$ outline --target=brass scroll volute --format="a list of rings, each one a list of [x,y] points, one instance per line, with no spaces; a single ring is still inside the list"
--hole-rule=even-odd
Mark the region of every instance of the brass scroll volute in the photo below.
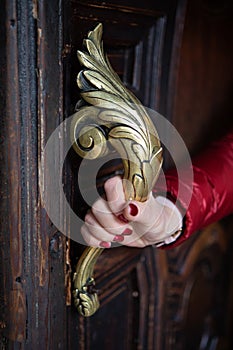
[[[146,200],[158,176],[162,163],[162,149],[157,132],[146,110],[140,102],[122,83],[119,77],[112,68],[103,50],[102,33],[102,24],[98,24],[94,30],[89,32],[84,42],[85,51],[78,51],[78,59],[83,68],[77,76],[77,83],[80,90],[81,99],[80,107],[73,117],[71,128],[71,137],[74,149],[82,157],[94,159],[107,154],[109,149],[109,144],[117,150],[122,160],[124,169],[124,183],[125,196],[127,200],[132,199],[142,202]],[[95,312],[99,305],[96,293],[93,289],[94,280],[92,275],[95,261],[104,249],[90,247],[85,250],[84,254],[79,260],[74,277],[74,294],[75,303],[80,313],[85,316],[90,316]]]

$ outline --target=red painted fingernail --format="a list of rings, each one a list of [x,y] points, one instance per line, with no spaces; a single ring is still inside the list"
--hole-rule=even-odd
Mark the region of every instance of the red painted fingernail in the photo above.
[[[100,247],[105,248],[110,248],[111,247],[111,243],[110,242],[102,241],[101,243],[100,241],[100,245],[99,243]]]
[[[123,231],[122,235],[131,235],[132,234],[132,230],[128,228],[127,228]]]
[[[129,211],[130,215],[135,216],[138,214],[138,210],[137,206],[131,203],[130,205],[129,203]]]
[[[113,240],[115,242],[122,242],[124,239],[125,238],[121,235],[116,235]]]
[[[119,216],[118,214],[118,219],[123,222],[126,223],[128,223],[128,220],[123,216],[125,215],[121,214]]]

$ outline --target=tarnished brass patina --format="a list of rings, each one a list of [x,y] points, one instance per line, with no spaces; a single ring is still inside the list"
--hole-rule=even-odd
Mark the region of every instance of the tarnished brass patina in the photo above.
[[[140,102],[122,83],[119,77],[112,68],[103,50],[102,33],[102,24],[98,24],[94,30],[89,32],[88,36],[84,43],[86,51],[78,51],[78,59],[84,69],[80,71],[77,77],[77,84],[81,91],[81,99],[80,107],[74,115],[71,130],[71,136],[74,148],[79,155],[86,158],[93,159],[108,154],[109,145],[117,150],[122,160],[124,168],[124,179],[129,180],[124,182],[124,187],[126,200],[145,201],[156,181],[162,164],[162,149],[157,132],[147,112]],[[104,249],[88,247],[79,260],[74,278],[74,293],[75,303],[80,313],[85,316],[91,316],[99,306],[97,295],[93,289],[94,281],[92,275],[95,261]]]
[[[80,258],[76,267],[76,271],[73,278],[74,282],[74,288],[73,292],[74,300],[75,305],[80,314],[87,317],[93,315],[99,307],[99,302],[97,294],[95,288],[95,282],[93,276],[93,272],[95,264],[99,256],[104,249],[101,248],[87,247],[84,252]]]

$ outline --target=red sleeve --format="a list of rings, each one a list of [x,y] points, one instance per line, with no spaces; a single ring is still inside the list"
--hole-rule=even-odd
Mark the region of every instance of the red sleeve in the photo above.
[[[188,238],[196,231],[228,215],[233,212],[233,131],[223,138],[211,144],[204,152],[192,159],[194,180],[192,189],[188,187],[188,180],[186,176],[185,168],[183,171],[182,182],[179,181],[179,185],[185,189],[182,193],[188,193],[188,191],[192,191],[190,204],[186,202],[186,195],[178,199],[185,213],[184,222],[184,231],[177,241],[166,248],[177,246]],[[176,170],[172,169],[166,173],[167,191],[173,198],[176,202],[178,191],[178,179]],[[158,187],[156,186],[155,192],[162,190]]]

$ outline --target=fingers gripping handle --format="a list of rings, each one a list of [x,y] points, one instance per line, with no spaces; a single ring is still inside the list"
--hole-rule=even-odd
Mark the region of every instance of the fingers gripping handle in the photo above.
[[[98,24],[94,30],[89,32],[84,42],[85,51],[78,51],[78,59],[83,68],[77,76],[77,83],[80,90],[81,100],[79,104],[81,108],[74,114],[71,129],[71,137],[74,149],[80,156],[94,159],[107,154],[109,144],[117,150],[122,160],[124,168],[124,189],[126,200],[134,200],[142,202],[146,200],[158,176],[162,163],[162,149],[157,132],[149,116],[141,103],[122,83],[120,79],[111,66],[103,50],[102,35],[102,24]],[[74,298],[77,309],[84,316],[92,316],[99,306],[97,294],[94,288],[95,282],[92,276],[96,260],[104,249],[90,247],[85,250],[78,263],[74,277]]]

